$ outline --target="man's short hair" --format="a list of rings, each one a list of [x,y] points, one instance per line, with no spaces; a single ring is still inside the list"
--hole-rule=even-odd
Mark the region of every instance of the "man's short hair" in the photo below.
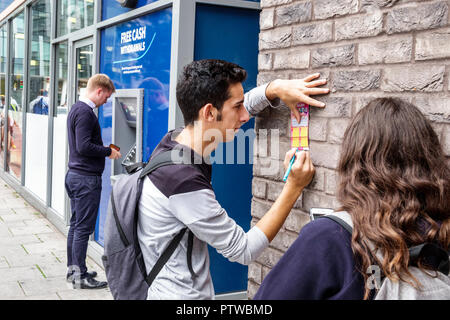
[[[89,78],[87,85],[87,89],[88,91],[92,91],[99,87],[106,89],[112,92],[113,94],[115,91],[115,87],[113,83],[109,77],[105,74],[96,74]]]
[[[247,72],[240,66],[236,64],[221,60],[211,59],[194,61],[184,67],[183,71],[178,80],[176,91],[177,102],[182,112],[186,126],[191,125],[197,120],[199,110],[206,104],[211,103],[216,109],[221,110],[225,101],[230,98],[229,91],[230,84],[242,83],[247,78]]]

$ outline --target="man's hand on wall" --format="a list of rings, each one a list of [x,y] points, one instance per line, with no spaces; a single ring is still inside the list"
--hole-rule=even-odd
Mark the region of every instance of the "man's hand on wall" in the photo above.
[[[294,114],[297,120],[300,121],[300,115],[296,107],[297,104],[301,102],[317,107],[325,107],[324,103],[310,97],[310,95],[329,94],[329,88],[316,88],[327,83],[327,79],[314,80],[320,77],[319,72],[308,76],[303,79],[295,79],[289,80],[281,79],[277,79],[273,81],[267,86],[266,95],[269,100],[273,100],[279,98],[289,107]]]

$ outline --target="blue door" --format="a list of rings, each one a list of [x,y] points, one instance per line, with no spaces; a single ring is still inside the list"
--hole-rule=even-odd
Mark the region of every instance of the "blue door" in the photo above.
[[[246,69],[249,76],[243,85],[245,92],[256,86],[258,50],[259,20],[259,11],[253,10],[198,4],[196,10],[196,25],[194,55],[194,60],[207,59],[221,59],[235,63]],[[226,151],[234,148],[235,164],[213,164],[212,184],[218,201],[231,217],[247,232],[250,228],[251,217],[252,179],[253,139],[246,138],[245,146],[246,154],[244,164],[237,164],[237,146],[221,146],[226,160]],[[209,248],[211,268],[210,268],[216,294],[247,290],[248,268],[238,263],[232,263],[217,253],[215,249]],[[254,128],[254,118],[241,128],[246,131]]]

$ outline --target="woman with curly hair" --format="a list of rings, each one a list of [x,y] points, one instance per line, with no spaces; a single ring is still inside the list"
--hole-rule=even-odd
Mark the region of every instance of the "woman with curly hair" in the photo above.
[[[437,136],[427,119],[414,105],[397,98],[379,98],[372,101],[357,113],[346,130],[341,148],[341,154],[338,167],[339,181],[337,196],[341,206],[337,211],[347,211],[354,225],[352,235],[332,219],[317,219],[303,227],[297,239],[266,277],[254,299],[373,299],[377,292],[371,284],[371,266],[378,265],[382,275],[394,281],[405,281],[419,289],[421,284],[408,269],[409,257],[408,248],[425,243],[431,243],[448,252],[450,244],[450,170]],[[430,274],[430,266],[422,259],[416,266]]]

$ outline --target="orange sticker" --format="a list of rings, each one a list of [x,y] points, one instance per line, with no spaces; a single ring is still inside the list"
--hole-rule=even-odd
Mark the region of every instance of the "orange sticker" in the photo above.
[[[292,112],[291,114],[291,148],[297,148],[300,150],[309,149],[309,105],[302,103],[300,103],[296,106],[299,111],[301,116],[299,123]]]

